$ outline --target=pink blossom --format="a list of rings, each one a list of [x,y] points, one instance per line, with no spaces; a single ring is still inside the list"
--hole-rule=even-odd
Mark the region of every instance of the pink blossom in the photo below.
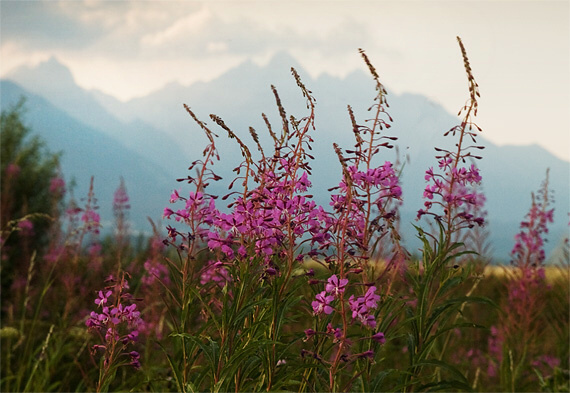
[[[123,211],[130,208],[129,201],[129,197],[125,186],[122,180],[119,186],[114,193],[113,206],[113,210],[119,210]]]
[[[200,283],[203,285],[211,281],[215,283],[220,287],[224,287],[227,283],[233,281],[228,271],[223,262],[219,261],[210,261],[204,268],[201,274]]]
[[[9,163],[5,170],[7,175],[9,176],[16,177],[21,171],[21,167],[14,163]]]
[[[334,310],[329,304],[334,300],[334,296],[330,295],[327,296],[325,291],[323,291],[316,295],[316,300],[311,303],[315,316],[323,313],[327,314],[331,314]]]
[[[54,194],[55,195],[63,195],[65,192],[65,187],[66,185],[64,179],[58,176],[56,176],[50,180],[50,185],[49,189],[50,193]]]
[[[34,225],[30,220],[26,219],[25,219],[18,222],[17,226],[21,232],[23,236],[32,236],[34,233]]]
[[[81,219],[85,224],[87,230],[92,231],[95,233],[99,233],[100,221],[100,217],[98,213],[97,213],[93,210],[87,210],[82,214]]]
[[[335,297],[339,297],[340,293],[344,293],[346,287],[348,283],[348,279],[340,279],[340,281],[336,275],[332,275],[328,280],[327,285],[326,283],[325,289],[327,293],[332,293]]]
[[[385,336],[383,332],[377,332],[379,333],[375,333],[371,338],[376,342],[381,344],[385,344],[386,341]]]
[[[375,316],[370,313],[370,309],[377,308],[377,303],[380,299],[380,296],[375,294],[376,287],[372,286],[368,288],[368,289],[365,295],[361,297],[355,298],[353,294],[349,299],[349,304],[352,311],[352,318],[357,319],[363,324],[370,327],[374,328],[376,324]]]

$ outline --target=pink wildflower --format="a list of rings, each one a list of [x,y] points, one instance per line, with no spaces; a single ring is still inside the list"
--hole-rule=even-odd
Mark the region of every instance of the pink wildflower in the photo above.
[[[311,303],[315,316],[323,313],[327,314],[331,314],[334,309],[329,305],[334,299],[334,295],[329,295],[327,296],[325,291],[323,291],[316,295],[316,300]]]

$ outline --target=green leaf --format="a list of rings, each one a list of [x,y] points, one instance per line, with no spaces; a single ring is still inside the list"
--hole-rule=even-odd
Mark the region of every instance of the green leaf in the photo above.
[[[179,392],[184,392],[186,391],[183,386],[181,377],[178,369],[174,364],[170,356],[162,345],[158,342],[156,342],[162,350],[166,356],[171,369],[173,373],[177,388]]]
[[[426,339],[425,345],[428,346],[432,344],[436,339],[447,332],[455,329],[472,328],[477,329],[488,330],[489,329],[485,326],[469,322],[462,323],[457,323],[452,325],[445,328],[440,329],[432,336],[427,340]]]
[[[408,351],[408,353],[410,357],[410,363],[413,364],[415,364],[414,363],[413,359],[416,351],[416,342],[414,339],[414,335],[410,334],[408,334],[408,340],[407,338],[408,347],[407,345]]]
[[[398,372],[394,369],[388,369],[382,371],[375,376],[372,380],[370,384],[371,391],[376,392],[386,391],[387,389],[383,387],[384,380],[390,375]]]
[[[444,369],[448,371],[455,377],[455,381],[457,381],[467,386],[467,390],[471,390],[468,380],[465,377],[457,368],[445,362],[435,359],[424,359],[415,364],[418,366],[431,366]]]
[[[498,308],[498,305],[492,300],[486,297],[480,296],[461,296],[459,297],[453,298],[448,300],[444,303],[441,305],[450,304],[475,303],[486,304],[493,307],[494,308]]]
[[[200,348],[206,359],[209,366],[213,377],[217,370],[219,345],[209,337],[206,337],[208,344],[205,343],[199,338],[187,333],[171,333],[170,336],[173,337],[182,337],[191,341]]]
[[[446,280],[441,287],[439,291],[439,295],[442,296],[450,290],[454,288],[458,285],[463,282],[463,277],[459,276],[456,276]]]
[[[445,392],[456,391],[474,391],[469,385],[457,380],[445,380],[439,382],[422,385],[417,388],[418,391],[441,391]]]

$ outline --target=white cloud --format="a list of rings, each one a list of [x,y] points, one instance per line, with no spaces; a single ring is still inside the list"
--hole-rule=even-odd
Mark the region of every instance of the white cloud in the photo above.
[[[213,53],[226,52],[228,48],[228,44],[225,42],[218,41],[216,42],[209,42],[207,45],[207,50],[209,53]]]
[[[11,41],[3,41],[0,47],[0,57],[2,60],[0,63],[0,78],[21,66],[34,66],[49,59],[51,55],[50,52],[38,51],[31,52],[15,41],[9,40]]]
[[[212,15],[208,8],[204,7],[197,12],[191,13],[178,19],[165,29],[161,31],[144,35],[141,41],[144,46],[156,47],[176,41],[187,39],[191,35],[195,35],[200,33],[212,19]]]

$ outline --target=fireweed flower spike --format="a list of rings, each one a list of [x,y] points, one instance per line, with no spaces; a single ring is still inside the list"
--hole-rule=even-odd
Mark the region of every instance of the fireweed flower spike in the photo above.
[[[461,230],[476,225],[483,226],[484,218],[475,216],[470,212],[479,211],[473,208],[484,200],[476,191],[475,186],[481,182],[482,178],[477,167],[472,163],[467,166],[462,166],[467,160],[480,159],[480,156],[472,154],[472,149],[481,149],[485,147],[474,145],[466,146],[467,136],[476,144],[476,130],[482,131],[471,119],[477,114],[479,93],[478,86],[474,79],[464,46],[458,36],[458,41],[462,52],[465,68],[467,73],[470,97],[466,105],[460,110],[459,115],[464,114],[461,124],[453,128],[444,134],[460,135],[455,152],[439,148],[435,148],[437,152],[442,154],[437,156],[439,171],[429,168],[426,172],[425,179],[428,184],[425,188],[423,196],[425,200],[424,208],[419,210],[417,214],[418,221],[423,215],[432,215],[436,220],[444,225],[448,236]]]
[[[544,305],[543,301],[544,297],[549,295],[550,286],[546,279],[545,271],[543,263],[545,258],[544,247],[545,237],[548,232],[548,224],[553,222],[554,209],[550,208],[552,201],[552,194],[549,188],[549,171],[547,170],[545,179],[537,194],[531,193],[531,208],[521,223],[519,233],[515,235],[515,244],[511,253],[511,264],[513,268],[510,272],[507,285],[508,295],[504,300],[503,305],[506,312],[501,320],[501,324],[495,330],[495,335],[503,339],[495,344],[495,352],[505,353],[506,348],[519,358],[528,363],[533,356],[546,355],[542,352],[538,352],[529,345],[533,337],[540,337],[543,327],[538,317],[543,313]]]
[[[89,330],[97,334],[103,343],[94,345],[91,350],[93,354],[103,350],[104,359],[97,390],[111,382],[107,379],[113,374],[113,368],[126,364],[132,365],[135,369],[140,368],[140,357],[137,351],[126,351],[129,347],[137,342],[140,329],[145,327],[135,303],[129,304],[131,297],[128,293],[128,283],[126,279],[127,274],[123,273],[120,281],[112,286],[98,292],[98,297],[94,301],[97,306],[97,310],[90,313],[85,323]],[[130,360],[127,364],[123,360],[123,355],[127,355]]]
[[[510,263],[520,268],[537,267],[541,266],[545,259],[544,245],[545,241],[544,237],[548,232],[548,224],[553,222],[554,209],[548,209],[552,202],[552,198],[548,188],[549,178],[549,171],[547,170],[545,180],[537,195],[531,194],[532,200],[530,210],[520,225],[521,231],[515,237],[515,244],[511,252],[512,259]]]
[[[58,176],[51,179],[50,183],[50,187],[49,189],[51,193],[55,195],[62,196],[65,194],[65,187],[66,185],[64,180],[59,174]]]
[[[304,255],[297,240],[309,233],[311,246],[321,246],[327,242],[329,236],[325,230],[327,214],[311,200],[312,196],[306,194],[311,185],[308,177],[310,169],[305,161],[309,156],[311,138],[307,134],[312,125],[312,115],[307,119],[292,123],[296,132],[289,130],[289,122],[284,122],[284,130],[273,157],[267,157],[258,143],[262,158],[260,162],[254,162],[248,147],[229,128],[219,117],[212,115],[211,119],[227,132],[230,138],[236,140],[239,145],[245,160],[235,170],[240,176],[230,184],[230,190],[238,178],[242,180],[243,192],[234,191],[223,198],[223,200],[234,194],[235,198],[228,206],[232,209],[229,213],[218,212],[211,204],[208,221],[203,221],[205,238],[209,249],[224,260],[230,261],[246,257],[248,250],[254,250],[255,255],[261,257],[265,263],[268,275],[274,275],[283,270],[290,276],[292,266],[295,260],[302,260]],[[191,194],[185,209],[174,211],[170,208],[165,209],[165,217],[175,216],[176,221],[190,222],[189,206],[201,204],[199,196],[194,199]],[[275,257],[287,259],[287,269],[277,269],[271,266]],[[303,90],[311,109],[313,104],[307,89]],[[171,196],[171,201],[181,198],[178,191]],[[312,247],[307,253],[313,257],[316,252]],[[257,134],[251,133],[255,140]]]
[[[338,185],[328,191],[337,191],[331,195],[332,219],[329,231],[332,238],[327,244],[334,245],[337,254],[334,258],[342,269],[338,273],[340,279],[345,279],[344,264],[350,269],[359,268],[368,273],[370,269],[364,267],[369,259],[378,258],[393,259],[398,255],[404,258],[407,254],[401,246],[396,223],[399,218],[399,210],[402,194],[399,179],[399,168],[388,160],[378,165],[377,157],[380,152],[393,148],[392,142],[398,138],[385,135],[384,130],[390,128],[392,119],[388,112],[387,91],[381,83],[378,75],[364,51],[360,50],[361,55],[374,79],[377,93],[374,104],[368,110],[373,113],[373,118],[365,120],[366,125],[359,124],[350,105],[348,111],[352,125],[355,142],[354,148],[343,150],[338,145],[332,144],[342,166],[342,179]]]

